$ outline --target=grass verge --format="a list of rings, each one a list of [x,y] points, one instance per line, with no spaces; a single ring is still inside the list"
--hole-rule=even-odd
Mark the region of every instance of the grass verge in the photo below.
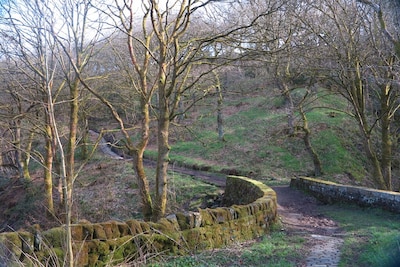
[[[347,205],[332,205],[322,207],[322,212],[336,221],[337,221],[346,234],[344,238],[344,245],[341,258],[340,266],[344,267],[351,266],[355,267],[359,266],[382,267],[391,267],[400,266],[400,215],[376,209],[368,208],[361,208],[357,206]]]
[[[159,262],[148,265],[150,267],[207,267],[228,266],[232,267],[245,266],[249,267],[254,266],[285,267],[297,266],[297,263],[303,259],[303,246],[305,241],[302,237],[285,233],[278,230],[279,228],[275,227],[276,229],[266,236],[257,241],[251,241],[241,244],[234,245],[227,248],[201,252],[193,255],[187,256],[164,258],[162,262]]]

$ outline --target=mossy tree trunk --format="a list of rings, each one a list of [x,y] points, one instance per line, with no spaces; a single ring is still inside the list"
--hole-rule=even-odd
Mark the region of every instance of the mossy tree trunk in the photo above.
[[[392,183],[392,150],[393,142],[392,144],[391,122],[394,115],[394,111],[393,113],[390,106],[391,101],[390,100],[391,84],[385,84],[381,86],[381,108],[382,112],[381,119],[382,128],[381,133],[382,151],[381,162],[382,173],[386,186],[388,190],[393,190]]]
[[[142,213],[145,220],[150,220],[153,215],[153,205],[150,193],[149,183],[144,167],[144,153],[148,144],[150,128],[149,130],[150,121],[149,110],[149,105],[147,99],[142,97],[141,102],[141,134],[140,141],[136,147],[131,146],[133,145],[127,145],[133,155],[133,169],[135,170],[138,187],[140,193],[142,204]],[[142,82],[145,83],[145,79],[142,79]]]
[[[49,215],[53,215],[54,213],[53,192],[52,194],[53,182],[52,180],[54,152],[55,151],[54,144],[54,137],[52,128],[51,123],[51,119],[48,115],[44,115],[48,118],[47,120],[48,122],[45,127],[46,141],[45,149],[46,151],[44,167],[44,181],[45,195],[47,210]]]
[[[368,159],[371,164],[372,172],[372,177],[379,189],[388,190],[388,187],[386,183],[383,175],[381,162],[378,155],[376,148],[373,144],[372,138],[373,130],[370,125],[367,118],[367,114],[365,102],[366,102],[365,90],[364,85],[361,78],[361,74],[360,65],[357,61],[356,68],[356,75],[354,78],[354,86],[347,91],[350,97],[355,113],[355,117],[358,123],[362,135],[364,150]]]
[[[170,113],[169,106],[169,97],[172,91],[167,89],[166,78],[167,69],[166,56],[167,51],[164,42],[166,37],[160,34],[161,51],[160,52],[160,62],[164,62],[159,67],[158,101],[159,114],[158,115],[158,123],[157,136],[158,152],[156,172],[156,199],[154,208],[153,221],[157,221],[165,215],[167,202],[167,187],[168,183],[167,172],[169,160],[169,150],[170,152],[169,139]]]

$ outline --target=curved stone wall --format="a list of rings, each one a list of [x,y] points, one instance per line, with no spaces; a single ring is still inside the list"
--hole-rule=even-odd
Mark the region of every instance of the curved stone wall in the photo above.
[[[306,177],[298,177],[291,180],[291,186],[308,192],[320,200],[327,203],[340,202],[347,202],[363,206],[377,207],[394,212],[400,213],[400,193],[389,191],[379,190],[363,187],[343,185],[323,180]]]
[[[114,264],[131,259],[139,258],[152,253],[184,254],[193,251],[222,247],[240,241],[253,239],[263,235],[270,230],[270,226],[277,220],[277,205],[275,192],[270,188],[259,182],[244,177],[228,176],[224,200],[226,207],[220,207],[212,209],[200,209],[196,212],[180,213],[170,215],[156,223],[131,220],[124,222],[113,221],[100,223],[82,223],[72,225],[72,231],[76,262],[76,266],[104,266],[110,263]],[[2,262],[6,264],[20,261],[24,262],[31,261],[26,255],[40,261],[63,259],[63,242],[65,234],[64,228],[60,227],[36,234],[27,232],[0,233],[0,267]],[[39,240],[42,244],[38,246]]]

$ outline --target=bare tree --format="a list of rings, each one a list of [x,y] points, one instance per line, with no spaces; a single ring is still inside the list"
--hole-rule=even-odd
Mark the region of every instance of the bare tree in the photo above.
[[[398,108],[398,86],[396,80],[397,73],[395,49],[389,50],[384,41],[386,33],[381,27],[388,28],[380,22],[380,16],[374,16],[373,11],[355,2],[326,0],[313,4],[315,14],[314,21],[309,24],[321,43],[318,47],[325,59],[325,64],[320,68],[326,70],[325,75],[330,81],[330,88],[344,97],[352,105],[354,117],[358,124],[363,142],[365,153],[371,165],[372,173],[376,186],[382,189],[392,189],[391,167],[392,151],[392,133],[390,127],[395,112]],[[376,116],[373,103],[374,99],[378,99],[380,115]]]
[[[43,131],[46,141],[46,153],[44,161],[44,174],[47,209],[51,215],[55,214],[52,189],[53,187],[52,177],[53,167],[53,161],[55,153],[55,143],[52,119],[49,112],[48,92],[54,94],[56,85],[54,83],[55,62],[53,56],[49,51],[52,44],[42,26],[45,22],[42,13],[44,11],[41,4],[37,2],[23,1],[16,3],[13,1],[5,1],[2,6],[5,14],[2,20],[3,27],[2,34],[5,41],[2,47],[11,62],[13,62],[21,77],[25,77],[24,81],[29,81],[29,83],[20,83],[16,92],[20,97],[23,87],[28,86],[24,91],[37,90],[29,95],[24,95],[31,101],[33,105],[40,105],[41,107],[44,122]]]
[[[44,125],[46,139],[45,180],[46,195],[49,211],[54,215],[54,209],[52,192],[53,186],[52,179],[54,158],[57,150],[60,156],[60,182],[62,190],[60,197],[65,210],[65,221],[67,236],[66,261],[70,267],[74,265],[71,231],[70,227],[73,201],[72,196],[73,185],[78,173],[75,166],[75,153],[77,145],[79,108],[82,87],[80,77],[93,53],[93,48],[100,33],[101,19],[89,20],[89,14],[92,19],[97,9],[92,10],[94,1],[77,0],[78,1],[20,1],[16,3],[12,1],[6,2],[3,7],[7,14],[2,21],[4,26],[2,33],[8,43],[3,43],[3,49],[25,77],[32,82],[40,98],[30,98],[35,102],[42,106],[43,114],[45,121]],[[60,127],[68,124],[67,136],[63,136]],[[68,103],[69,109],[63,117],[63,111],[63,103]],[[68,118],[69,122],[64,122],[64,117]],[[66,144],[62,139],[66,137]]]
[[[322,173],[322,164],[317,152],[312,146],[311,137],[311,129],[307,120],[306,113],[310,110],[306,106],[313,94],[313,90],[309,90],[301,97],[294,97],[294,92],[301,87],[310,87],[314,81],[311,77],[314,74],[310,66],[313,66],[313,52],[315,44],[310,39],[311,33],[304,26],[299,17],[303,17],[308,15],[308,6],[301,1],[249,1],[249,3],[243,5],[242,7],[246,14],[253,14],[253,17],[259,14],[260,10],[275,10],[268,16],[264,16],[253,23],[251,28],[237,35],[237,40],[244,44],[241,49],[245,55],[245,59],[249,64],[253,64],[264,70],[263,78],[266,83],[278,88],[283,98],[287,116],[287,132],[289,137],[299,136],[299,130],[301,130],[304,142],[307,149],[314,164],[314,174],[319,177]],[[301,115],[296,117],[296,113]]]
[[[207,51],[210,44],[217,38],[227,34],[208,33],[204,30],[195,34],[190,34],[191,20],[195,18],[195,14],[212,2],[192,1],[171,1],[164,4],[152,0],[142,1],[141,13],[135,14],[134,1],[116,1],[114,6],[109,6],[107,13],[116,20],[117,28],[125,35],[130,67],[123,67],[133,90],[139,99],[138,120],[140,124],[137,142],[133,143],[124,122],[110,102],[103,99],[104,103],[109,106],[124,133],[126,146],[134,158],[134,167],[137,177],[139,188],[141,193],[143,213],[146,219],[157,220],[165,214],[167,203],[167,172],[170,148],[169,139],[170,124],[177,117],[193,106],[199,97],[203,97],[211,90],[215,90],[215,84],[210,83],[208,78],[216,67],[212,63]],[[156,187],[154,200],[151,197],[149,184],[143,164],[143,156],[152,133],[151,124],[152,117],[156,118],[157,124],[155,133],[158,147],[158,154],[156,172]],[[182,109],[182,98],[195,93],[198,97]]]

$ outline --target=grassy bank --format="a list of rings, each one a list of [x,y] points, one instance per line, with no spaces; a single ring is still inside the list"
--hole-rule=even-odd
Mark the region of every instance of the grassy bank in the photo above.
[[[361,208],[357,206],[341,205],[334,205],[330,206],[325,206],[320,210],[339,223],[340,226],[345,232],[344,238],[345,242],[342,251],[341,266],[345,267],[349,266],[360,267],[366,266],[377,267],[391,267],[400,266],[400,215],[383,211],[379,209],[365,208]]]
[[[301,130],[293,136],[288,136],[287,109],[278,91],[266,91],[252,92],[252,95],[240,94],[227,95],[225,99],[224,118],[224,141],[218,140],[216,111],[211,108],[213,99],[209,99],[186,117],[181,123],[185,127],[175,127],[172,135],[170,157],[171,161],[190,166],[196,166],[218,172],[245,175],[257,180],[284,184],[288,182],[291,177],[298,175],[311,175],[313,171],[312,160],[305,147]],[[331,102],[339,106],[342,100],[338,96],[320,97],[307,107],[306,112],[311,132],[311,141],[322,162],[323,179],[352,184],[359,184],[367,175],[365,167],[366,161],[358,141],[357,128],[350,116],[340,112],[334,112],[327,108]],[[295,113],[295,126],[301,126],[300,117]]]

